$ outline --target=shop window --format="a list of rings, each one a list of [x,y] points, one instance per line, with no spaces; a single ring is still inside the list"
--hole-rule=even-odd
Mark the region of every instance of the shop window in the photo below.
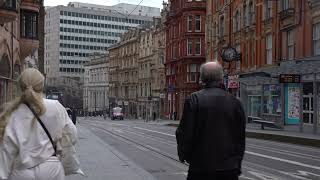
[[[257,117],[261,117],[261,96],[258,95],[248,96],[249,103],[248,116]]]
[[[265,114],[280,115],[281,111],[281,109],[280,86],[278,85],[264,85],[264,89],[263,104],[263,113]]]

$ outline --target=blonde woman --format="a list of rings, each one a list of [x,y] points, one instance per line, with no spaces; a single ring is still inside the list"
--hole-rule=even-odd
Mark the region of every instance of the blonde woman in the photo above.
[[[64,180],[65,176],[64,168],[56,154],[56,152],[61,150],[63,138],[70,140],[74,146],[77,139],[77,133],[76,128],[70,119],[64,107],[57,101],[44,99],[42,94],[44,87],[44,76],[36,69],[31,68],[23,71],[18,81],[22,91],[22,95],[8,105],[0,117],[0,179],[19,180]],[[46,128],[52,139],[52,143],[45,130]],[[43,123],[44,127],[40,124],[40,120]]]

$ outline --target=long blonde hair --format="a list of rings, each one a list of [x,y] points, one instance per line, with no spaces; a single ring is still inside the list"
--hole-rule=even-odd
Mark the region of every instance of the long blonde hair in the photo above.
[[[45,113],[46,110],[43,101],[43,97],[44,81],[45,79],[43,75],[37,69],[31,68],[27,68],[22,72],[20,77],[19,78],[18,82],[22,92],[21,96],[8,103],[4,111],[0,116],[0,142],[3,138],[4,132],[10,116],[22,103],[27,103],[31,105],[31,106],[39,116]]]

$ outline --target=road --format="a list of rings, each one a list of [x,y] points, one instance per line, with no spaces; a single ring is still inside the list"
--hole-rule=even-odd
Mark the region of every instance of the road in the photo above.
[[[86,127],[104,141],[113,147],[150,173],[158,180],[186,180],[188,166],[179,162],[177,156],[175,134],[175,127],[170,127],[155,123],[156,124],[144,123],[143,121],[135,120],[113,121],[100,118],[85,118],[80,120],[81,125]],[[247,138],[246,152],[243,164],[241,180],[320,180],[320,149],[295,145]]]

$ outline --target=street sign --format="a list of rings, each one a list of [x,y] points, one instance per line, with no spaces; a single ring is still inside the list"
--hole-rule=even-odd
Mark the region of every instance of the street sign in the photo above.
[[[231,89],[236,89],[240,87],[239,84],[238,80],[239,76],[237,75],[230,75],[232,76],[228,76],[228,88]]]
[[[165,94],[161,93],[160,95],[160,99],[165,99]]]
[[[167,91],[171,93],[174,92],[174,87],[171,83],[168,87]]]
[[[280,74],[279,78],[279,82],[282,83],[300,83],[301,81],[301,76],[298,74]]]

